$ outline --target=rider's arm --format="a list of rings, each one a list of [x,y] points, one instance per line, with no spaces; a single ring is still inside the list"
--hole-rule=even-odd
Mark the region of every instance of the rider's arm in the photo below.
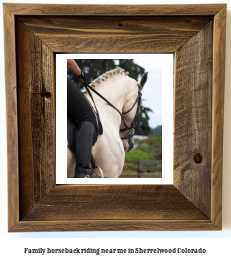
[[[74,60],[75,59],[67,59],[67,69],[70,70],[70,71],[78,76],[80,82],[85,83],[85,80],[83,71],[81,71],[81,70],[77,64]]]
[[[81,69],[79,68],[77,64],[74,60],[75,59],[67,59],[67,69],[70,70],[70,71],[78,76],[81,75]]]

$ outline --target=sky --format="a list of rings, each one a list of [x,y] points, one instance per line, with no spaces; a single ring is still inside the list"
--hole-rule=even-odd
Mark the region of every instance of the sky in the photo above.
[[[143,103],[144,107],[148,107],[152,109],[154,113],[149,113],[150,120],[149,121],[149,125],[153,128],[159,125],[162,125],[162,72],[163,66],[166,66],[163,59],[163,55],[161,54],[145,54],[147,55],[142,55],[142,57],[134,59],[134,62],[143,67],[148,74],[148,78],[147,83],[146,83],[142,92]],[[173,74],[166,77],[168,77],[172,77],[173,79]],[[168,55],[172,56],[171,54]]]

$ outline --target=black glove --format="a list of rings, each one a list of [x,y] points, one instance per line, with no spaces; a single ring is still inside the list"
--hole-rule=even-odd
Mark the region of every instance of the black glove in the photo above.
[[[84,84],[86,82],[85,77],[85,75],[83,71],[81,69],[81,73],[78,77],[79,81]]]

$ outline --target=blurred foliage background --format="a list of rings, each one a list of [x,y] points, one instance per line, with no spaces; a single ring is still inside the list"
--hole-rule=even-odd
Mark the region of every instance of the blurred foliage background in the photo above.
[[[130,77],[137,80],[142,76],[145,71],[145,69],[135,63],[133,59],[85,59],[87,60],[81,59],[82,60],[75,59],[75,60],[80,68],[84,71],[87,76],[87,80],[86,78],[87,83],[90,83],[98,77],[108,71],[112,70],[116,68],[121,68],[128,72]],[[79,88],[82,88],[82,86],[78,81],[78,77],[73,74],[70,72],[68,72],[68,76],[72,78],[78,85]]]

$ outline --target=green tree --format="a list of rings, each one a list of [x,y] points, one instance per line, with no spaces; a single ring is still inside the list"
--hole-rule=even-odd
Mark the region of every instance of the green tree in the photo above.
[[[151,132],[151,129],[149,125],[149,120],[150,118],[148,114],[149,112],[153,112],[150,108],[146,107],[144,107],[142,112],[138,117],[138,122],[136,130],[136,135],[140,135],[149,136]]]
[[[162,125],[160,125],[155,128],[151,129],[151,135],[159,137],[160,136],[162,136]]]

